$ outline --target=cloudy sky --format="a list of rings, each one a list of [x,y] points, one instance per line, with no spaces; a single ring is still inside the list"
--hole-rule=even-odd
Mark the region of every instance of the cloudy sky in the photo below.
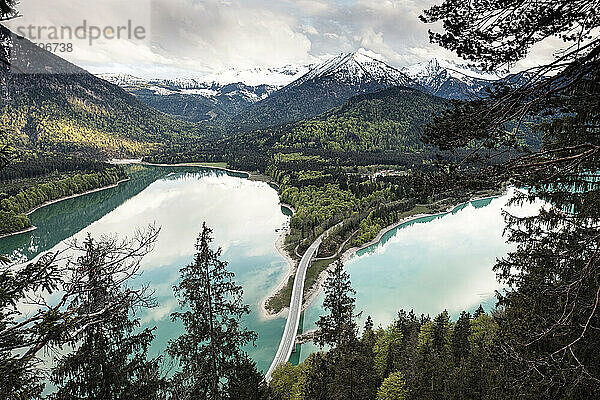
[[[199,75],[234,67],[242,69],[258,67],[314,63],[343,52],[350,52],[362,47],[379,54],[392,65],[405,66],[436,57],[454,58],[450,52],[429,43],[427,31],[438,27],[422,24],[418,18],[422,10],[442,0],[124,0],[21,0],[19,8],[23,16],[11,23],[11,29],[21,28],[31,40],[38,42],[57,42],[49,36],[51,27],[59,28],[68,26],[74,29],[86,22],[86,27],[94,26],[113,35],[119,26],[143,27],[144,36],[132,37],[123,29],[121,39],[99,37],[90,44],[89,38],[62,40],[73,43],[73,52],[58,54],[93,72],[126,72],[143,77],[185,75]],[[554,43],[550,42],[539,47],[525,64],[534,64],[549,56]],[[39,27],[49,27],[39,31]]]

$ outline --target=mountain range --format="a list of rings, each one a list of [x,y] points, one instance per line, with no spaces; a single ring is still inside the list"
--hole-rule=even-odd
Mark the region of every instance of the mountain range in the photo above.
[[[500,76],[437,60],[402,69],[391,66],[374,53],[364,49],[334,57],[318,65],[248,70],[232,70],[199,79],[142,79],[129,75],[104,75],[97,77],[24,39],[13,36],[12,53],[12,70],[0,70],[1,86],[0,121],[9,141],[17,146],[91,155],[95,157],[140,155],[157,149],[162,146],[195,142],[206,137],[243,132],[301,121],[308,121],[344,105],[351,98],[395,87],[412,90],[394,92],[396,108],[406,109],[393,124],[408,123],[411,128],[393,129],[405,135],[419,129],[413,122],[427,120],[423,114],[413,121],[407,113],[420,113],[408,103],[437,104],[434,100],[419,97],[416,92],[443,98],[463,98],[482,90]],[[322,137],[318,140],[322,146],[344,148],[342,134],[338,139],[332,140]],[[381,128],[379,120],[376,135],[389,143],[395,143]],[[326,128],[340,119],[326,117],[326,123],[317,123]],[[382,143],[364,144],[365,148],[382,148]],[[376,98],[368,101],[370,107],[383,100]]]
[[[156,79],[146,80],[128,75],[101,75],[102,78],[120,86],[154,108],[187,121],[216,123],[235,131],[256,129],[311,118],[341,105],[350,98],[354,96],[396,86],[412,88],[447,99],[466,99],[483,94],[494,82],[505,78],[501,74],[482,71],[472,67],[438,59],[402,68],[392,67],[378,55],[368,50],[360,49],[356,52],[341,54],[318,65],[288,66],[281,68],[257,68],[250,70],[228,70],[201,78],[160,80]]]
[[[266,98],[273,93],[307,73],[311,69],[311,65],[289,66],[278,68],[229,69],[218,73],[196,78],[148,79],[143,79],[127,74],[98,74],[99,77],[124,89],[152,107],[181,119],[196,122],[209,121],[223,117],[238,114],[250,105]]]
[[[258,129],[273,125],[278,125],[314,117],[336,107],[340,106],[351,97],[361,94],[370,93],[393,86],[418,87],[410,78],[399,70],[378,59],[369,51],[361,49],[355,53],[342,54],[314,67],[310,72],[261,101],[251,105],[241,113],[233,116],[229,122],[230,129],[243,130]]]

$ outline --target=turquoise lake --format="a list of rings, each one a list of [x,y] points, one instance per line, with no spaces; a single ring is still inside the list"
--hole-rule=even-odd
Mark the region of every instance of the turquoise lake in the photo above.
[[[356,311],[363,313],[359,319],[361,329],[368,315],[373,318],[375,326],[386,326],[393,321],[399,310],[413,311],[418,315],[424,314],[433,317],[446,309],[455,321],[461,311],[473,311],[481,304],[487,312],[493,309],[496,303],[495,292],[503,287],[497,282],[493,268],[497,258],[502,258],[512,249],[503,236],[505,225],[502,211],[506,210],[516,215],[530,215],[542,205],[537,203],[517,208],[505,206],[512,193],[500,197],[480,200],[458,206],[450,212],[442,215],[422,217],[403,224],[385,234],[380,242],[357,252],[345,265],[350,275],[353,287],[356,291]],[[324,311],[322,306],[324,296],[322,292],[305,312],[305,322],[303,327],[305,331],[317,328],[315,322]],[[299,359],[303,360],[312,352],[320,349],[310,343],[302,346]]]
[[[267,369],[276,350],[285,324],[285,318],[270,320],[262,318],[259,311],[260,303],[287,274],[288,266],[274,245],[280,231],[289,221],[289,212],[281,208],[276,190],[266,183],[249,181],[244,175],[210,169],[186,167],[151,167],[129,166],[131,180],[116,187],[53,204],[36,211],[30,217],[37,230],[0,240],[0,253],[9,254],[15,262],[25,262],[48,250],[63,248],[70,239],[84,237],[88,232],[95,236],[110,234],[126,237],[153,223],[162,228],[155,250],[145,258],[142,264],[142,275],[135,280],[139,284],[149,283],[160,305],[140,316],[144,325],[157,327],[152,353],[161,353],[169,339],[181,334],[181,326],[170,321],[169,316],[177,307],[171,288],[177,282],[180,268],[190,262],[194,253],[194,244],[203,221],[214,230],[215,244],[223,249],[222,258],[228,262],[237,282],[243,286],[245,302],[251,306],[252,313],[243,319],[245,326],[259,334],[256,346],[247,349],[261,370]],[[510,250],[502,236],[504,225],[501,211],[506,201],[505,197],[478,201],[460,207],[447,215],[420,219],[388,232],[381,242],[357,253],[347,264],[357,296],[357,311],[363,311],[362,320],[371,314],[376,324],[387,325],[400,308],[433,315],[446,308],[454,317],[462,310],[470,310],[482,303],[488,311],[494,304],[494,291],[500,289],[492,269],[495,260]],[[304,330],[312,329],[322,310],[322,293],[305,313]],[[304,344],[299,357],[304,358],[316,347]]]

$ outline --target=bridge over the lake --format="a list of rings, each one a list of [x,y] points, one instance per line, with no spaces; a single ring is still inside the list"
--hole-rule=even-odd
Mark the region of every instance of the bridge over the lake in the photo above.
[[[276,367],[281,363],[287,362],[295,347],[297,333],[299,325],[303,302],[304,287],[307,269],[311,264],[312,260],[316,255],[324,235],[321,235],[305,252],[298,266],[295,277],[292,292],[287,320],[279,347],[271,365],[268,370],[265,376],[265,380],[269,383],[272,374]]]

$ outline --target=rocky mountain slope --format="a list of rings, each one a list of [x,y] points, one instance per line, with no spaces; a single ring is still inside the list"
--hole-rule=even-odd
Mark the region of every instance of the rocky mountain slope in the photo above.
[[[361,94],[370,93],[393,86],[401,86],[419,88],[419,86],[404,73],[381,60],[373,53],[363,49],[353,53],[342,54],[314,67],[311,71],[265,99],[254,104],[242,113],[235,116],[231,119],[229,126],[239,130],[246,130],[266,127],[314,117],[333,108],[340,106],[351,97]]]
[[[310,66],[286,66],[279,68],[255,68],[247,70],[229,69],[218,73],[196,78],[148,79],[144,79],[126,74],[100,74],[99,77],[121,87],[152,107],[183,120],[195,122],[211,121],[226,118],[240,113],[253,104],[266,98],[273,93],[309,71]]]

